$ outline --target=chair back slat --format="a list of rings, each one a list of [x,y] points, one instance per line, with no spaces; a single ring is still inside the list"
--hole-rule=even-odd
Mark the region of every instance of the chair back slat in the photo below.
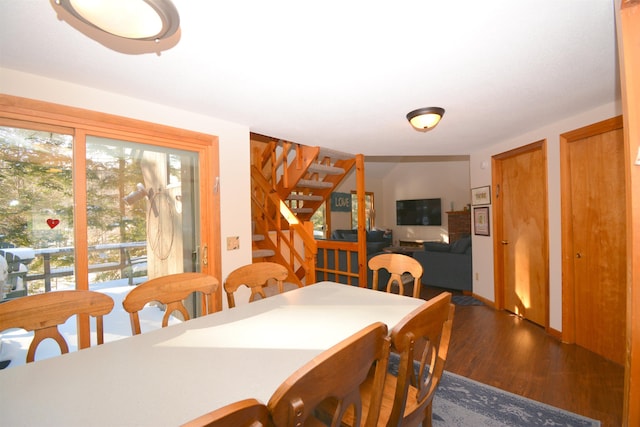
[[[443,373],[447,356],[454,314],[454,306],[451,302],[451,293],[445,292],[431,299],[401,320],[391,331],[392,350],[400,355],[399,369],[395,394],[390,396],[385,393],[385,399],[393,402],[387,425],[405,427],[422,425],[431,426],[432,404],[434,395]],[[416,363],[420,364],[416,371]]]
[[[249,301],[254,301],[258,295],[262,298],[266,298],[265,288],[269,285],[269,281],[273,281],[277,286],[277,293],[281,293],[285,291],[284,286],[284,282],[287,278],[289,274],[288,269],[284,266],[280,264],[272,262],[259,262],[240,267],[230,273],[224,283],[224,288],[227,295],[227,301],[230,308],[235,307],[236,303],[234,294],[242,284],[251,290]]]
[[[57,342],[62,354],[68,353],[68,344],[57,327],[66,322],[71,316],[81,314],[96,317],[97,344],[104,343],[103,323],[103,317],[113,310],[114,300],[107,295],[98,292],[85,290],[65,290],[45,293],[23,297],[0,304],[0,332],[10,328],[19,328],[34,332],[34,336],[27,353],[26,359],[27,363],[34,361],[37,347],[43,340],[50,338]]]
[[[320,354],[285,380],[271,397],[268,404],[275,427],[292,427],[302,425],[313,425],[313,421],[321,421],[333,426],[340,426],[345,419],[355,419],[353,426],[375,427],[378,421],[384,381],[389,353],[389,339],[387,335],[387,326],[380,322],[376,322]],[[372,391],[367,400],[367,414],[362,414],[362,402],[361,387],[373,369],[374,377]]]
[[[230,404],[201,416],[182,425],[182,427],[266,427],[270,426],[270,415],[267,406],[255,399],[251,398]]]
[[[423,274],[423,267],[418,261],[411,257],[403,254],[387,253],[374,256],[368,262],[369,269],[373,271],[373,288],[377,287],[379,272],[380,269],[385,269],[390,273],[390,277],[386,285],[386,291],[391,292],[393,288],[393,284],[397,283],[400,294],[404,294],[404,284],[402,278],[403,273],[410,273],[414,280],[413,289],[413,298],[420,298],[421,279]]]
[[[170,315],[176,311],[180,312],[185,320],[189,320],[190,316],[183,302],[188,296],[195,292],[199,292],[204,295],[206,304],[202,307],[205,315],[216,311],[215,301],[218,282],[215,277],[201,273],[178,273],[151,279],[137,286],[128,293],[123,301],[123,307],[130,315],[132,334],[141,334],[139,311],[148,303],[154,301],[167,305],[161,326],[167,327]]]

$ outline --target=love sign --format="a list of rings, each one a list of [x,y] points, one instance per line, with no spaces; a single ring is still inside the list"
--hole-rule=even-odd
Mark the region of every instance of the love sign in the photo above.
[[[334,212],[351,212],[351,193],[341,193],[335,192],[331,194],[331,210]]]
[[[58,219],[52,219],[50,218],[46,220],[46,222],[51,229],[54,229],[60,222],[60,220]]]

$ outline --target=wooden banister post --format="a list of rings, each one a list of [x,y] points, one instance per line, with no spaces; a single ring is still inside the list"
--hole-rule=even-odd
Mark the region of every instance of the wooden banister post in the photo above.
[[[355,156],[356,178],[356,193],[358,204],[358,210],[357,214],[358,218],[358,227],[357,231],[358,235],[358,257],[359,287],[368,287],[367,278],[367,260],[366,231],[365,225],[366,221],[366,216],[365,209],[366,209],[365,194],[364,155],[359,154]]]

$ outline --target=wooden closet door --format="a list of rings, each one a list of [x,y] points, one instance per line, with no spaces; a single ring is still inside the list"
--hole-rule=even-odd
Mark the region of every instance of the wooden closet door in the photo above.
[[[541,141],[494,157],[498,173],[496,184],[496,234],[498,255],[501,259],[499,277],[503,287],[497,295],[503,294],[503,308],[544,327],[548,326],[548,261],[546,183],[546,169],[545,142]]]
[[[623,134],[621,120],[600,123],[579,131],[584,134],[566,134],[564,167],[567,180],[563,195],[568,198],[563,226],[569,230],[569,234],[562,244],[566,247],[563,269],[568,269],[565,284],[569,289],[562,295],[573,308],[563,312],[573,324],[575,332],[575,343],[618,363],[623,364],[625,347],[626,275],[626,248],[624,158]]]

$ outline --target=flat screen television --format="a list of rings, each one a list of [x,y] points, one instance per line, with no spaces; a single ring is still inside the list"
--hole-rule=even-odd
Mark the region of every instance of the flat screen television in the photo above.
[[[441,225],[441,198],[434,198],[430,199],[396,200],[396,219],[397,225],[417,225],[432,226]]]

